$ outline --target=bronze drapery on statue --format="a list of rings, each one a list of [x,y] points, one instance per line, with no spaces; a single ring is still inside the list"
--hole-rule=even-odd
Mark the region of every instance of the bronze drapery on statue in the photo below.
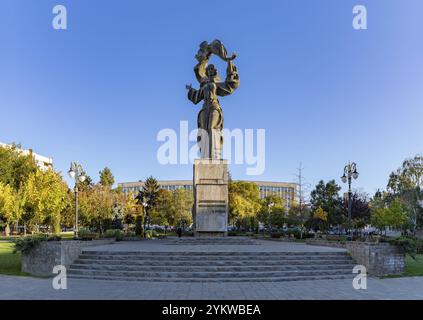
[[[228,57],[226,49],[219,40],[215,40],[209,44],[206,41],[201,43],[198,52],[195,56],[198,62],[194,69],[195,75],[200,85],[199,89],[194,89],[191,85],[187,85],[188,95],[188,99],[195,104],[204,101],[203,106],[198,115],[198,135],[197,140],[201,154],[201,158],[217,159],[221,159],[223,144],[223,138],[222,134],[223,124],[223,115],[218,96],[226,96],[231,94],[239,87],[239,77],[236,66],[232,63],[236,56],[235,52],[231,57]],[[212,54],[218,55],[221,59],[227,62],[226,76],[225,81],[222,82],[214,65],[208,63]]]

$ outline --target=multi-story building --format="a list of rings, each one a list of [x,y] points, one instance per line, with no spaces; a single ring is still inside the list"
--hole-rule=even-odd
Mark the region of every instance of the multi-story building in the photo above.
[[[261,199],[273,194],[278,196],[282,199],[282,203],[288,208],[292,207],[296,201],[297,184],[295,183],[276,182],[258,181],[249,181],[255,183],[258,185]],[[163,181],[158,181],[160,188],[171,191],[177,190],[178,189],[193,190],[193,180],[165,180]],[[118,183],[118,187],[120,187],[125,194],[129,194],[131,191],[134,195],[141,191],[144,184],[141,180],[138,182],[132,182]]]
[[[34,160],[37,166],[42,170],[46,170],[53,167],[53,159],[36,153],[31,149],[26,149],[28,150],[22,149],[17,149],[17,151],[23,155],[30,155]],[[13,145],[7,144],[0,142],[0,147],[9,148],[13,147]]]

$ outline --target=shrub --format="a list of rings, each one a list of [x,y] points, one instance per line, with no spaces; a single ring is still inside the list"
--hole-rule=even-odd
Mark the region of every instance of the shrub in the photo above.
[[[128,238],[136,237],[136,233],[132,231],[127,231],[124,235],[124,237],[130,237]]]
[[[236,231],[228,231],[228,236],[249,236],[251,234],[253,233],[248,232],[244,233],[246,232]]]
[[[36,234],[38,235],[34,235],[26,236],[21,238],[17,238],[15,241],[15,252],[27,253],[32,249],[34,248],[40,243],[47,240],[48,236],[44,234]]]
[[[117,242],[123,240],[124,236],[124,232],[119,229],[108,229],[110,230],[106,230],[105,234],[104,232],[104,237],[107,238],[115,238]]]
[[[403,252],[410,255],[414,260],[416,259],[416,255],[421,248],[421,244],[419,239],[414,238],[401,236],[401,237],[396,238],[389,240],[389,244],[390,243],[399,247],[403,250]]]
[[[316,236],[312,233],[306,232],[303,232],[303,239],[313,238]]]
[[[423,239],[415,239],[416,243],[416,253],[419,254],[423,254]]]
[[[183,231],[182,234],[182,236],[187,237],[192,237],[194,236],[194,232],[192,231]]]
[[[158,234],[155,230],[146,230],[145,233],[145,238],[150,239],[155,238],[159,235]]]
[[[60,236],[54,235],[49,237],[48,236],[47,241],[61,241],[62,239],[62,237]]]
[[[271,238],[280,238],[282,235],[282,233],[278,232],[272,232],[271,234]]]
[[[87,241],[92,240],[98,237],[98,235],[94,232],[93,232],[88,229],[83,229],[83,228],[78,230],[78,235],[79,239],[84,240],[82,241]]]

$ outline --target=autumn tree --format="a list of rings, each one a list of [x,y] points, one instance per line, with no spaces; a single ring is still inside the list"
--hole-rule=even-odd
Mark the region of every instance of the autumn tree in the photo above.
[[[323,231],[327,229],[328,219],[328,213],[320,206],[316,208],[316,209],[313,213],[313,218],[315,221],[318,228]]]
[[[251,226],[251,221],[255,219],[261,207],[261,203],[259,195],[259,189],[257,184],[251,182],[239,181],[232,181],[229,184],[229,219],[232,225],[237,225],[239,226],[242,221],[247,226]]]
[[[173,192],[172,210],[173,216],[173,225],[175,226],[180,225],[185,227],[191,225],[192,221],[192,215],[193,201],[194,203],[193,197],[193,193],[189,191],[182,189],[178,189]]]
[[[107,186],[97,184],[87,191],[79,194],[79,207],[81,223],[83,225],[94,229],[102,233],[106,230],[112,228],[112,223],[115,204],[118,203],[118,197],[116,193]]]
[[[10,224],[17,224],[21,216],[22,212],[22,207],[20,203],[21,200],[17,193],[13,189],[10,185],[5,185],[0,182],[0,220],[4,221],[6,228],[5,227],[6,232],[6,236],[8,236],[10,231]]]
[[[67,206],[68,187],[60,175],[52,170],[43,171],[37,170],[36,172],[30,174],[23,188],[22,196],[24,197],[25,201],[24,207],[25,211],[23,217],[26,222],[32,227],[36,227],[41,224],[46,224],[51,226],[54,233],[57,234],[61,232],[61,216],[62,212]]]

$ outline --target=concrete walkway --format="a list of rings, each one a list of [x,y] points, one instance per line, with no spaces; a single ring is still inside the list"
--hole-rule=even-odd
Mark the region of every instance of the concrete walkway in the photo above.
[[[356,299],[423,299],[423,277],[386,279],[380,279],[372,278],[368,279],[368,289],[360,291],[353,289],[351,280],[324,280],[269,283],[181,283],[159,282],[129,282],[68,279],[67,290],[55,290],[52,286],[52,280],[27,277],[6,276],[0,275],[0,299],[25,300],[39,299],[44,300],[101,299],[180,300],[206,300],[210,299],[221,300],[235,300],[300,299]]]
[[[55,290],[52,286],[52,279],[44,279],[29,277],[21,277],[0,275],[0,299],[30,300],[35,299],[47,300],[66,299],[114,299],[171,300],[192,300],[199,299],[234,300],[301,299],[423,299],[423,277],[386,279],[369,278],[367,290],[354,290],[351,279],[325,280],[315,280],[284,282],[184,282],[140,282],[67,279],[67,290]],[[274,241],[256,240],[256,245],[199,245],[175,244],[175,239],[140,241],[128,242],[118,242],[110,245],[91,247],[85,250],[103,251],[111,251],[190,252],[214,252],[219,251],[242,252],[344,252],[344,249],[326,247],[312,246],[300,243],[288,242],[283,243]]]

